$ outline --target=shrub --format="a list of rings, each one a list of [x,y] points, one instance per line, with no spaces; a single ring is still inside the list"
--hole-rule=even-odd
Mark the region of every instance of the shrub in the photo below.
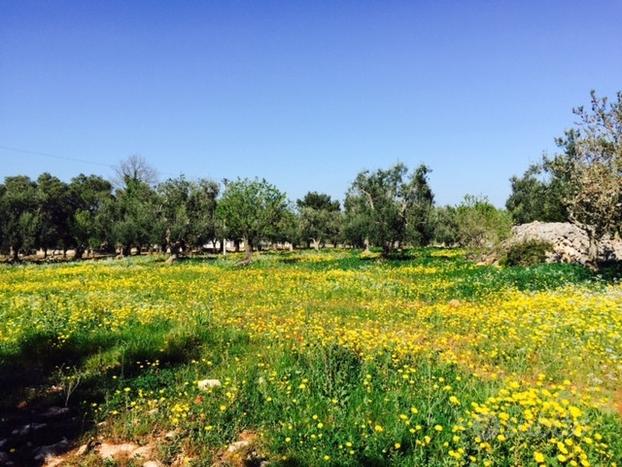
[[[507,251],[502,261],[502,264],[508,266],[533,266],[539,264],[544,263],[546,259],[546,254],[553,249],[552,245],[548,242],[537,240],[530,240],[511,245]]]
[[[457,242],[459,246],[479,249],[480,248],[489,248],[498,244],[509,236],[511,227],[511,218],[508,212],[497,208],[493,205],[484,197],[479,197],[471,195],[466,195],[464,199],[455,209],[455,221],[457,228]]]

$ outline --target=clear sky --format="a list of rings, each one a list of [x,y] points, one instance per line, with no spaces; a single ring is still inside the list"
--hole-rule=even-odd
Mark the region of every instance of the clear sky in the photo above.
[[[264,176],[295,199],[311,189],[341,197],[359,170],[386,167],[400,160],[411,167],[424,162],[432,168],[431,181],[439,203],[455,203],[466,193],[485,194],[497,205],[503,204],[509,192],[508,178],[539,158],[543,151],[554,151],[553,139],[574,122],[571,107],[587,102],[591,88],[609,97],[622,88],[622,1],[316,1],[74,1],[0,0],[0,145],[93,162],[76,162],[0,148],[0,176],[51,172],[66,180],[81,172],[111,175],[109,166],[135,152],[144,155],[163,177],[184,173],[190,177],[233,178],[237,176]]]

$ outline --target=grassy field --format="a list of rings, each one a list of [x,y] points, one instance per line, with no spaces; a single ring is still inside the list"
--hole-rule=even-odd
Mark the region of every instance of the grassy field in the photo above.
[[[226,447],[243,437],[252,437],[256,462],[266,458],[273,465],[615,465],[622,457],[622,285],[576,266],[548,265],[532,268],[500,268],[474,265],[458,250],[414,250],[406,260],[383,261],[373,254],[351,251],[264,253],[249,267],[237,268],[235,254],[223,259],[189,260],[166,266],[161,257],[43,266],[8,266],[0,268],[0,367],[2,424],[0,438],[7,437],[6,452],[15,462],[26,461],[32,452],[25,438],[8,436],[25,413],[67,404],[72,415],[64,427],[70,448],[97,436],[111,442],[129,441],[157,446],[151,457],[165,463],[208,465],[225,458]],[[69,458],[69,462],[99,464],[95,452]],[[221,386],[205,389],[205,379],[217,379]]]

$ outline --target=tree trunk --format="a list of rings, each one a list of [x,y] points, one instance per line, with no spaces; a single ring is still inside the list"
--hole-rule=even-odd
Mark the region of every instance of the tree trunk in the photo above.
[[[74,260],[78,260],[82,259],[84,251],[84,248],[80,246],[76,246],[75,249],[75,251]]]
[[[392,246],[390,242],[384,242],[383,245],[383,251],[382,255],[383,257],[387,257],[391,254],[392,248]]]
[[[312,239],[313,248],[317,251],[319,251],[320,245],[320,240],[318,239]]]
[[[18,262],[19,260],[19,250],[18,248],[12,247],[11,250],[12,262]]]
[[[244,239],[245,249],[245,260],[246,262],[250,262],[252,258],[253,248],[252,243],[250,239]]]
[[[170,248],[172,253],[170,228],[167,228],[166,230],[165,237],[165,241],[167,249]]]
[[[131,254],[131,249],[132,249],[131,245],[124,245],[122,249],[122,256],[130,256]]]
[[[240,240],[238,239],[236,239],[234,240],[235,252],[239,252],[240,250]]]
[[[596,267],[598,262],[598,244],[597,240],[593,234],[588,236],[589,241],[588,248],[588,255],[589,261],[592,266]]]

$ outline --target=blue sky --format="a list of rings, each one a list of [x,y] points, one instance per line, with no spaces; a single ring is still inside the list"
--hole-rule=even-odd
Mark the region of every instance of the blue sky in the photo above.
[[[165,177],[184,173],[190,177],[233,178],[237,176],[263,176],[296,198],[313,189],[341,197],[358,171],[388,166],[400,160],[411,167],[423,162],[432,167],[431,182],[439,203],[457,203],[465,193],[484,194],[501,206],[509,193],[509,176],[522,171],[545,151],[554,151],[553,139],[574,122],[571,107],[588,102],[590,88],[610,97],[622,87],[622,2],[618,1],[369,1],[227,1],[217,2],[111,1],[0,1],[0,145],[94,162],[76,162],[0,148],[0,176],[51,172],[66,180],[81,172],[111,175],[109,167],[132,153],[141,153]]]

